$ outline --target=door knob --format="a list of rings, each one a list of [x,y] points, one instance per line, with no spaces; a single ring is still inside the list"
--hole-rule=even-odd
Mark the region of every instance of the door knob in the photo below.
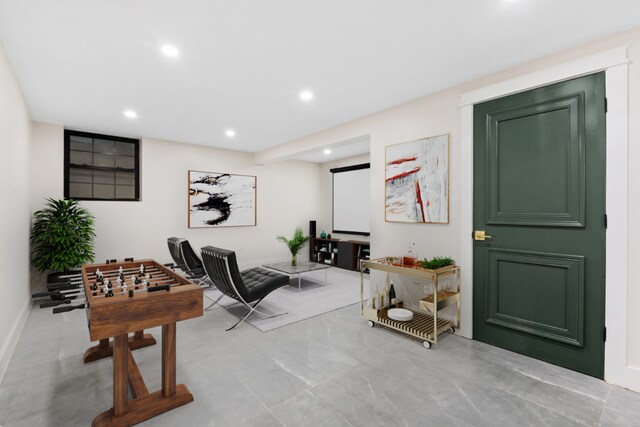
[[[486,232],[483,230],[476,230],[475,232],[474,230],[473,236],[474,240],[479,241],[484,241],[493,237],[489,235],[486,235]]]

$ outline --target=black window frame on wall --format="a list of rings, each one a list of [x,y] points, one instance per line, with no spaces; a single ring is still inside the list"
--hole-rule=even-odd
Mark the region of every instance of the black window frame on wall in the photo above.
[[[135,202],[141,200],[140,195],[140,140],[138,139],[102,134],[64,129],[64,198],[68,199],[94,201],[114,201]],[[134,190],[134,198],[116,198],[114,193],[114,198],[78,197],[70,196],[69,192],[70,182],[70,168],[77,168],[94,171],[133,172],[135,181]],[[84,164],[82,165],[72,164],[70,159],[71,155],[71,136],[75,136],[87,138],[134,144],[134,168],[108,167],[89,165]],[[113,186],[117,186],[115,180]],[[97,152],[91,151],[92,155]]]

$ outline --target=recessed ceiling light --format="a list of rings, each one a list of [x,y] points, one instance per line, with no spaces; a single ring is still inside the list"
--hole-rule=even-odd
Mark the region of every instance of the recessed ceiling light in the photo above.
[[[170,45],[163,45],[161,49],[164,55],[168,56],[169,57],[176,57],[180,54],[179,53],[178,49],[174,46]]]
[[[236,135],[236,131],[232,129],[229,129],[225,131],[225,135],[228,137],[235,137]]]
[[[314,97],[313,93],[310,91],[306,90],[301,92],[300,93],[299,95],[301,100],[306,101],[311,101]]]
[[[135,111],[131,110],[125,110],[123,114],[128,118],[129,118],[133,119],[138,117],[138,115]]]
[[[325,149],[324,152],[325,155],[331,154],[331,150],[329,149]]]

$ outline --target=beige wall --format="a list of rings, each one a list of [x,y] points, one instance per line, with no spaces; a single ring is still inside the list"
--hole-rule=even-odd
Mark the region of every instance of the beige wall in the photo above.
[[[0,381],[1,381],[30,306],[29,281],[29,269],[30,259],[29,252],[30,208],[29,187],[30,183],[29,168],[29,160],[31,141],[31,117],[2,45],[0,45],[0,158],[2,162],[0,169],[0,238],[0,314]]]
[[[459,107],[461,95],[466,92],[551,67],[623,45],[629,45],[629,170],[629,259],[628,326],[629,330],[627,342],[629,366],[640,367],[640,311],[636,309],[640,296],[640,272],[634,268],[635,262],[640,256],[640,188],[640,168],[634,166],[640,163],[640,123],[638,119],[640,111],[640,28],[632,30],[599,40],[500,72],[457,87],[434,94],[299,140],[289,142],[256,154],[256,160],[267,162],[299,149],[313,150],[333,141],[344,140],[365,134],[370,135],[372,176],[371,188],[372,218],[372,256],[380,256],[401,253],[411,241],[416,240],[420,257],[430,257],[436,255],[448,255],[455,258],[460,256],[460,171],[461,157],[460,140],[461,116]],[[387,145],[445,133],[450,134],[450,223],[446,225],[395,224],[384,222],[384,152]]]
[[[289,161],[263,166],[254,164],[250,154],[239,152],[144,138],[141,147],[141,186],[142,202],[82,202],[96,217],[96,260],[101,261],[108,258],[151,258],[164,262],[171,261],[166,243],[168,236],[187,237],[196,251],[203,246],[210,245],[236,250],[241,268],[257,265],[269,261],[287,260],[289,256],[285,245],[275,240],[277,234],[291,235],[296,226],[308,227],[308,221],[318,212],[319,200],[316,194],[320,184],[320,165],[297,161]],[[187,229],[187,176],[188,170],[224,172],[257,176],[257,227],[227,227],[212,229]],[[61,198],[63,194],[63,130],[60,126],[36,123],[34,133],[34,149],[37,154],[31,169],[33,182],[42,183],[34,189],[31,202],[33,211],[39,209],[45,197]]]

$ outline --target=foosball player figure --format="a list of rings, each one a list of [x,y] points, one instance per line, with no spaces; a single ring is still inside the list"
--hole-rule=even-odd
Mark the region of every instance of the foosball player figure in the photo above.
[[[133,289],[137,290],[139,289],[140,279],[132,275],[131,278],[131,285],[133,288]]]

